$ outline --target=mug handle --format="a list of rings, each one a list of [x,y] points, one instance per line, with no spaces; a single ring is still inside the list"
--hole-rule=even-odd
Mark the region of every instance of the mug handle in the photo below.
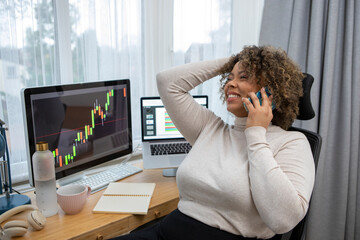
[[[87,188],[87,196],[88,198],[91,194],[91,187],[87,185],[84,186]]]

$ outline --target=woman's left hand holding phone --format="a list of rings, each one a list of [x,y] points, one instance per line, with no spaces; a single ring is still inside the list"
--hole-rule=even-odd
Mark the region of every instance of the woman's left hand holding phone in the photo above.
[[[248,98],[242,98],[242,101],[245,103],[248,110],[248,116],[246,124],[246,128],[254,126],[261,126],[267,129],[273,117],[272,110],[272,94],[269,98],[267,95],[264,88],[261,88],[262,104],[261,106],[259,100],[254,92],[250,92],[249,95],[253,102],[253,104],[250,102]]]

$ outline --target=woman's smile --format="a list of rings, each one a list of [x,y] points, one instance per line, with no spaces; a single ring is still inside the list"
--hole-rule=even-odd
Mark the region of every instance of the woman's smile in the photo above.
[[[227,102],[229,103],[233,101],[240,100],[241,100],[241,96],[239,94],[232,92],[228,92],[227,95]]]

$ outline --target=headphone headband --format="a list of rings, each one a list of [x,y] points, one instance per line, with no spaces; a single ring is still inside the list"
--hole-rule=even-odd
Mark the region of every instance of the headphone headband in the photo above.
[[[38,208],[37,207],[33,205],[28,204],[26,205],[19,206],[9,210],[1,215],[0,216],[0,224],[7,219],[12,216],[23,211],[30,210],[38,210]]]

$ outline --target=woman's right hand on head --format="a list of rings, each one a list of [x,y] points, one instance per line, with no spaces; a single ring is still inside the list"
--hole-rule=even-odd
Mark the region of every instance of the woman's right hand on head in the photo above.
[[[246,124],[246,128],[256,126],[260,126],[266,128],[268,127],[273,117],[272,110],[272,96],[268,97],[266,93],[264,88],[261,88],[262,104],[261,106],[259,100],[254,92],[249,92],[249,96],[252,100],[253,104],[250,102],[248,98],[242,98],[242,101],[245,103],[248,110],[248,115]]]

